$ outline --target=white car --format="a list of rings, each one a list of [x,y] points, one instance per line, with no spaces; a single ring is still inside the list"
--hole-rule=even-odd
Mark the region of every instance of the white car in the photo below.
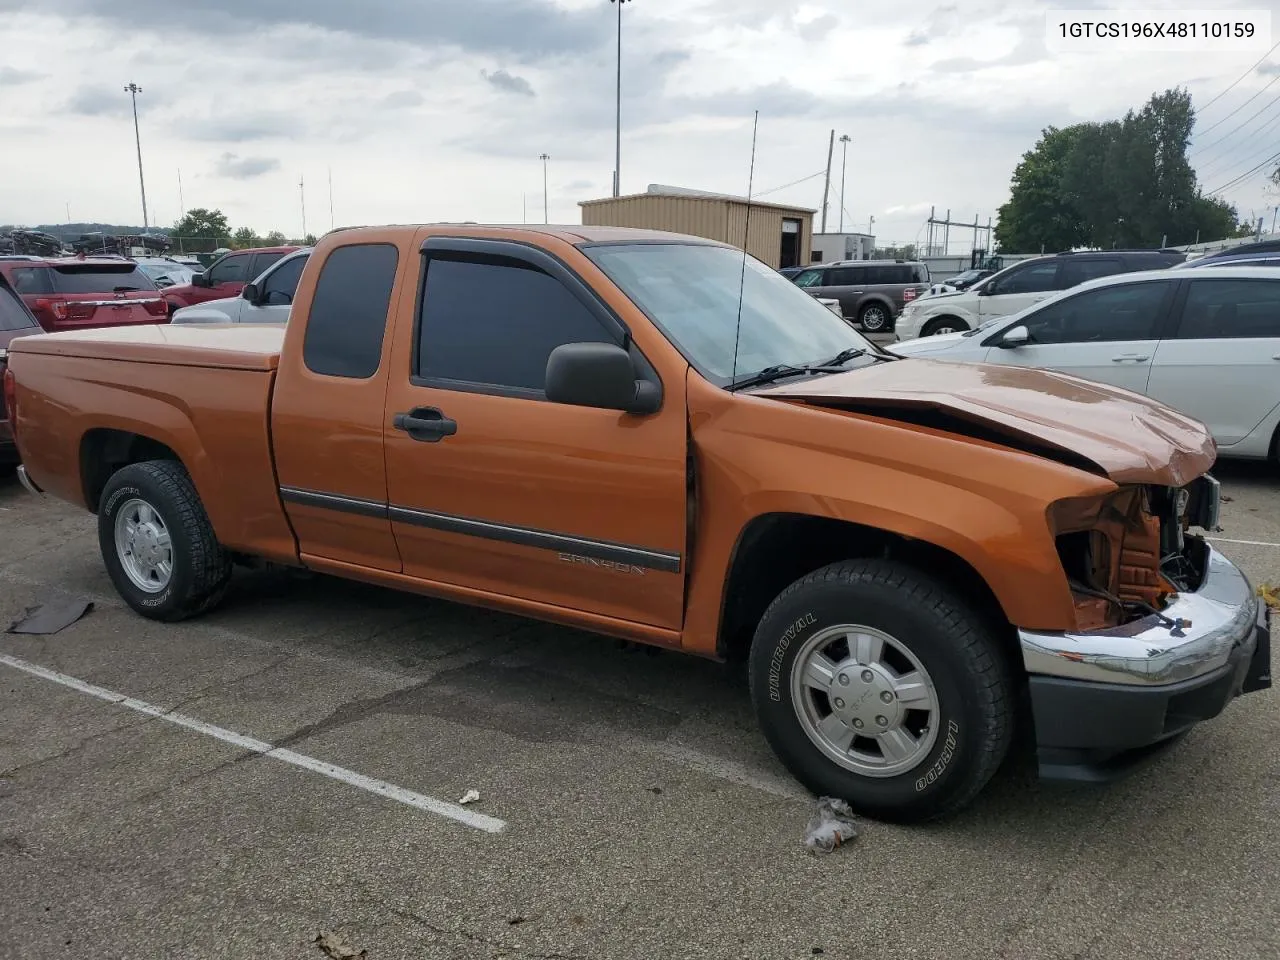
[[[1183,261],[1186,255],[1175,251],[1153,250],[1111,250],[1070,252],[1032,258],[1015,263],[961,291],[930,294],[907,303],[894,324],[899,341],[973,329],[994,318],[1011,315],[1062,291],[1096,278],[1143,270],[1166,268]]]
[[[140,257],[134,259],[142,273],[146,275],[161,289],[170,286],[184,285],[189,284],[193,275],[200,270],[178,260],[165,257],[145,258]]]
[[[311,252],[311,248],[304,248],[282,257],[253,282],[245,286],[238,296],[210,301],[178,309],[173,314],[171,322],[175,324],[204,323],[287,323],[291,307],[303,268]]]
[[[1280,272],[1268,267],[1207,267],[1192,271],[1143,271],[1098,279],[1060,293],[1017,314],[991,321],[978,329],[895,344],[888,348],[899,355],[934,360],[987,363],[1046,368],[1121,387],[1156,399],[1207,424],[1224,456],[1252,458],[1280,457]]]

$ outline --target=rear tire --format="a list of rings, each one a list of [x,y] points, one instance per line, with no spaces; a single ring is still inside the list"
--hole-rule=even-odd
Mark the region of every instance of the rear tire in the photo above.
[[[882,303],[872,303],[862,308],[858,316],[859,323],[864,331],[875,333],[887,330],[891,324],[891,313]]]
[[[231,575],[231,560],[219,545],[204,508],[186,470],[176,461],[158,460],[132,464],[117,471],[106,484],[99,503],[98,524],[100,547],[106,569],[119,594],[134,611],[148,618],[172,623],[208,611],[222,598]]]
[[[965,331],[971,329],[965,322],[954,317],[941,317],[929,321],[921,331],[921,337],[925,337]]]
[[[994,628],[947,587],[911,567],[888,561],[847,561],[823,568],[790,585],[769,607],[755,632],[749,664],[752,699],[765,736],[788,769],[815,794],[844,798],[858,813],[888,821],[913,822],[946,816],[970,802],[993,776],[1008,751],[1014,731],[1015,692],[1013,675]]]

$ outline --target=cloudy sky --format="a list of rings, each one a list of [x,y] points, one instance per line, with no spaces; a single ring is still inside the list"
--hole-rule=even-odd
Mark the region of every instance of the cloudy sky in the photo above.
[[[220,207],[236,226],[301,233],[300,179],[305,179],[307,228],[317,233],[330,228],[329,170],[336,224],[465,220],[542,221],[542,152],[550,153],[548,198],[552,222],[581,222],[577,201],[609,194],[613,164],[616,6],[606,0],[117,0],[0,0],[0,222],[37,223],[71,219],[137,223],[141,218],[127,82],[138,83],[142,146],[151,219],[167,225],[180,215],[179,172],[186,207]],[[850,135],[844,225],[865,229],[871,217],[883,242],[914,242],[932,205],[960,220],[987,219],[1007,197],[1010,172],[1044,126],[1116,117],[1166,87],[1185,84],[1204,111],[1192,152],[1206,189],[1221,187],[1280,148],[1280,50],[1245,76],[1266,50],[1214,53],[1050,52],[1045,45],[1045,10],[1051,8],[1188,9],[1187,3],[957,0],[629,0],[624,9],[622,191],[635,193],[656,182],[723,192],[746,193],[753,109],[761,111],[755,185],[769,200],[818,207],[822,177],[774,190],[824,169],[829,131]],[[1227,200],[1270,221],[1276,198],[1259,173],[1225,192]],[[1201,0],[1200,9],[1272,9],[1280,41],[1280,0]],[[837,143],[829,228],[839,226],[841,149]],[[953,230],[957,253],[969,239]]]

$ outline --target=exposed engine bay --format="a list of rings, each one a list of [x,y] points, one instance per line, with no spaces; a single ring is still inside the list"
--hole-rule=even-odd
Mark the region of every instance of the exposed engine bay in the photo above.
[[[1058,551],[1075,601],[1077,626],[1083,630],[1120,625],[1161,611],[1172,594],[1198,590],[1206,571],[1208,548],[1202,536],[1191,533],[1193,527],[1208,532],[1217,529],[1221,489],[1215,479],[1206,474],[1184,487],[1129,486],[1102,500],[1063,500],[1051,509]]]

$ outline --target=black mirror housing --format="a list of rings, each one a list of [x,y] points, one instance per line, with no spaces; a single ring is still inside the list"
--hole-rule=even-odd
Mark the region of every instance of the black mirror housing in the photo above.
[[[190,282],[192,286],[204,288],[210,287],[211,285],[204,273],[195,273],[192,277]]]
[[[242,290],[242,298],[252,304],[256,305],[260,302],[261,296],[258,286],[254,283],[248,283]]]
[[[634,362],[626,349],[610,343],[570,343],[554,348],[548,359],[545,381],[545,392],[548,400],[558,403],[618,410],[631,413],[653,413],[661,406],[661,392],[657,385],[637,379]]]

